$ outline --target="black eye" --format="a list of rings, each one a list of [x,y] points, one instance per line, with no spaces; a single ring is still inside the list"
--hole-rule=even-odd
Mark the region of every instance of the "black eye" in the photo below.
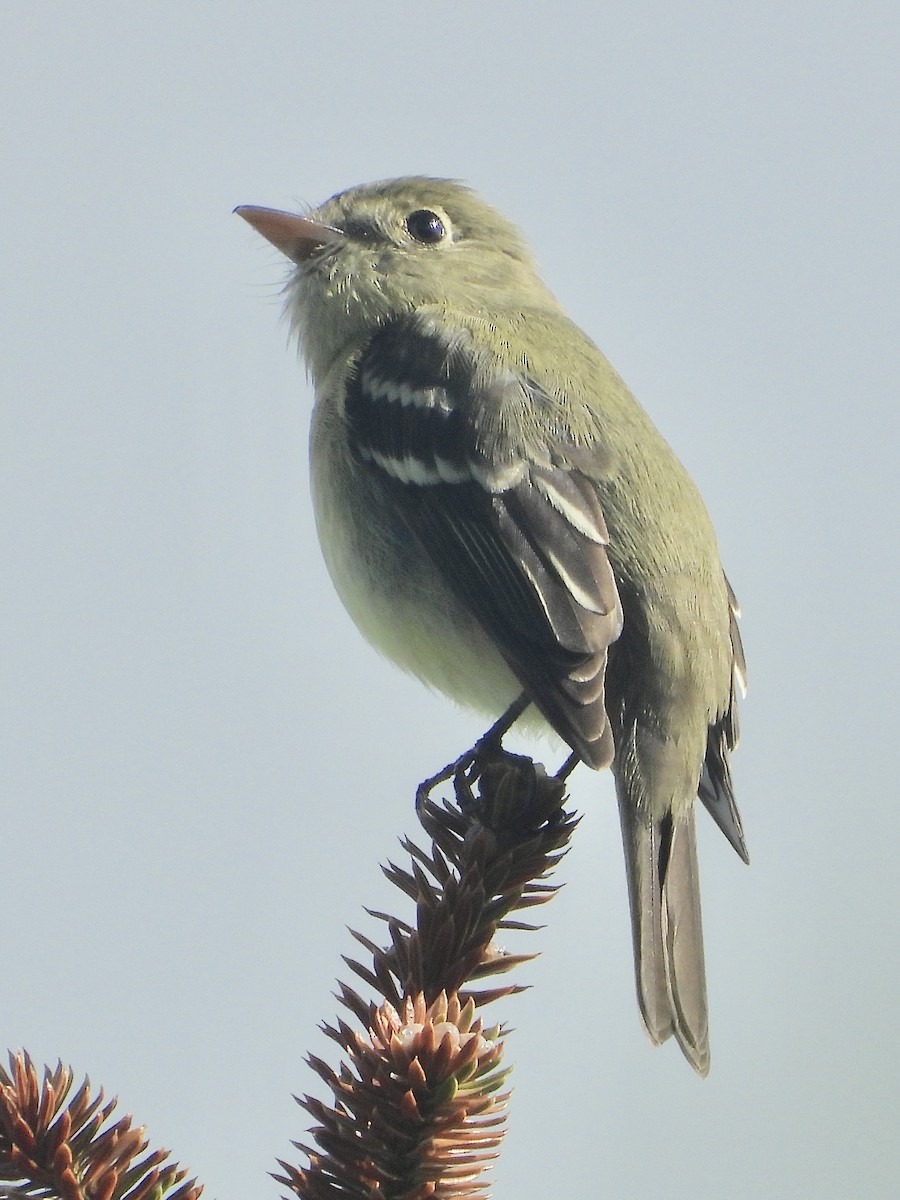
[[[441,219],[435,212],[425,209],[413,211],[406,219],[406,227],[411,236],[416,240],[425,244],[434,244],[443,240],[446,235],[446,229]]]

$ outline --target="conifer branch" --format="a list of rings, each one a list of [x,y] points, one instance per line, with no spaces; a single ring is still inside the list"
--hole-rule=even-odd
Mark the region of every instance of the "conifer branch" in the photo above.
[[[508,1071],[500,1066],[503,1029],[495,1024],[486,1028],[480,1013],[486,1005],[521,990],[519,983],[492,981],[532,959],[532,954],[511,954],[493,944],[501,930],[535,930],[531,923],[511,919],[511,914],[547,902],[557,889],[545,880],[561,858],[578,820],[562,808],[564,784],[527,758],[511,755],[492,744],[482,744],[474,759],[425,783],[417,794],[417,813],[432,846],[426,850],[408,838],[401,843],[409,858],[408,865],[387,864],[385,875],[416,905],[415,924],[382,912],[369,912],[387,928],[388,942],[383,947],[360,932],[350,931],[371,957],[369,962],[345,958],[352,972],[378,996],[371,1001],[341,982],[339,999],[366,1032],[339,1020],[322,1028],[340,1047],[344,1060],[338,1071],[314,1056],[307,1060],[332,1093],[330,1105],[308,1095],[299,1101],[316,1122],[311,1145],[296,1143],[309,1162],[300,1168],[283,1162],[277,1179],[303,1200],[377,1196],[393,1200],[481,1198],[488,1194],[484,1173],[498,1153],[509,1094],[502,1090]],[[452,777],[456,802],[433,800],[433,784]]]
[[[72,1070],[59,1063],[53,1071],[46,1067],[41,1081],[29,1055],[23,1051],[9,1055],[10,1072],[0,1067],[0,1196],[5,1200],[167,1200],[197,1200],[202,1190],[177,1164],[167,1163],[168,1151],[149,1151],[144,1127],[132,1128],[132,1117],[113,1118],[116,1100],[105,1101],[102,1090],[92,1097],[88,1078],[67,1102],[74,1078]]]

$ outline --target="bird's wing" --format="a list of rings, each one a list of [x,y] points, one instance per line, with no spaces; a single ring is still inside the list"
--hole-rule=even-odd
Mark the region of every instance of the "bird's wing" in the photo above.
[[[737,744],[739,736],[737,692],[746,692],[746,664],[738,625],[739,607],[733,591],[726,577],[725,583],[730,606],[730,633],[732,648],[732,676],[728,702],[724,712],[709,728],[706,754],[699,782],[698,796],[719,827],[745,863],[749,863],[749,854],[738,809],[735,800],[728,757]]]
[[[565,455],[565,431],[556,428],[540,438],[540,409],[550,401],[525,375],[500,369],[465,336],[440,334],[411,315],[380,328],[359,357],[347,386],[345,413],[351,446],[360,461],[383,475],[394,504],[448,585],[489,634],[532,699],[563,739],[595,768],[610,763],[614,747],[603,701],[607,648],[622,630],[621,606],[606,549],[608,534],[594,484]],[[512,405],[528,413],[532,433],[526,446],[508,440],[523,422],[510,420]]]

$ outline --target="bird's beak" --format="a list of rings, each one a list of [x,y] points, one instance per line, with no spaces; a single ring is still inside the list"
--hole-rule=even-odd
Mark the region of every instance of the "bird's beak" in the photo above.
[[[285,255],[296,263],[304,262],[317,248],[344,237],[343,233],[339,230],[291,213],[256,206],[240,206],[233,210]]]

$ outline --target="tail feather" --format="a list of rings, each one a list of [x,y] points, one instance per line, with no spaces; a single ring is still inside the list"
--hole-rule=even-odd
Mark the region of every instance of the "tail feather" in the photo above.
[[[694,818],[693,808],[676,821],[670,816],[654,821],[639,813],[631,800],[619,790],[619,801],[633,930],[636,985],[640,1010],[647,1033],[656,1045],[674,1035],[687,1059],[702,1077],[709,1071],[708,1021]]]

